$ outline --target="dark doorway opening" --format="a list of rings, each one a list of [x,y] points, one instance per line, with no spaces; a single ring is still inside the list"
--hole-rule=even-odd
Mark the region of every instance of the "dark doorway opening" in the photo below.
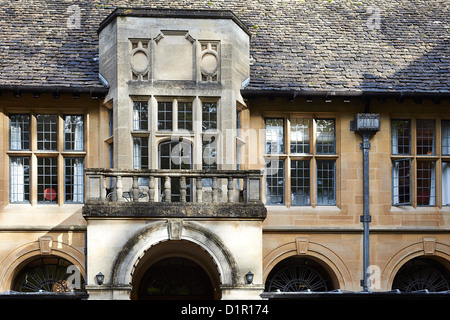
[[[201,266],[189,259],[178,257],[171,257],[159,261],[152,265],[145,273],[141,280],[138,292],[138,300],[181,300],[185,299],[196,300],[194,299],[205,300],[214,299],[214,290],[209,276]]]

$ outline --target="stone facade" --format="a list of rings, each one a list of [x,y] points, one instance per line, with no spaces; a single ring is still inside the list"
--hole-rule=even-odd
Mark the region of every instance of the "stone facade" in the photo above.
[[[50,18],[37,0],[22,12],[34,16],[41,31],[38,36],[45,58],[27,52],[6,23],[20,20],[12,7],[0,13],[0,34],[9,35],[2,38],[0,73],[0,229],[0,292],[71,290],[63,279],[49,287],[27,281],[48,265],[64,271],[92,299],[149,299],[163,286],[149,285],[165,279],[160,270],[177,270],[179,275],[195,277],[206,291],[187,296],[214,299],[256,299],[281,297],[284,291],[301,297],[305,290],[358,292],[368,285],[373,292],[389,292],[394,289],[450,291],[450,202],[447,194],[450,182],[450,125],[448,68],[443,25],[447,18],[441,2],[416,2],[406,16],[404,12],[411,4],[398,0],[384,12],[371,5],[372,18],[383,15],[382,29],[364,28],[369,10],[361,4],[288,2],[282,4],[226,1],[208,4],[182,1],[170,9],[163,2],[150,8],[121,8],[128,1],[114,1],[120,8],[82,2],[69,10],[54,7],[60,19],[75,18],[66,33],[49,23]],[[364,194],[362,139],[350,126],[356,114],[369,113],[379,114],[380,128],[369,140],[369,193]],[[421,276],[422,287],[413,285],[407,271],[425,267],[439,277],[438,285]],[[370,212],[368,257],[364,254],[362,212],[367,194]],[[399,135],[395,120],[408,125],[402,135],[406,152],[393,151]],[[315,281],[309,284],[306,276],[283,278],[284,272],[299,271],[313,274]],[[178,297],[188,291],[182,285],[162,297]],[[408,16],[416,17],[426,37],[408,23]],[[81,120],[81,131],[72,120],[77,115]],[[30,75],[15,60],[31,67]],[[27,25],[22,36],[35,34]],[[365,271],[372,283],[361,283]],[[399,162],[405,166],[400,184]],[[248,272],[254,273],[252,282],[245,279]],[[362,268],[367,257],[371,270]],[[54,37],[41,38],[53,30]],[[432,123],[432,131],[421,126]],[[49,139],[56,147],[45,147]]]

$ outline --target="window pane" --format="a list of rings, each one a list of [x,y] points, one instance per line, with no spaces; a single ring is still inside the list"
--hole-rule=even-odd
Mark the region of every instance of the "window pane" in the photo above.
[[[161,143],[159,147],[160,157],[160,169],[191,169],[192,148],[190,143],[182,141],[170,141]],[[180,178],[171,178],[171,202],[179,202],[181,198],[180,186]],[[186,201],[190,202],[191,196],[191,179],[186,179]],[[164,181],[160,180],[161,200],[164,201]]]
[[[410,136],[410,120],[392,120],[392,154],[410,154],[411,137]]]
[[[417,120],[416,123],[417,148],[417,155],[434,155],[435,153],[434,147],[435,143],[434,144],[435,120]]]
[[[10,157],[10,199],[11,203],[30,202],[30,157]]]
[[[406,205],[411,203],[411,198],[410,163],[410,159],[393,160],[392,183],[393,191],[392,189],[393,201],[393,205]]]
[[[148,161],[148,138],[146,137],[134,137],[133,140],[133,168],[136,169],[147,169],[149,168]],[[141,185],[148,185],[148,179],[146,178],[139,178],[138,180],[138,184]]]
[[[138,101],[134,101],[133,104],[133,130],[139,131],[140,130],[144,131],[148,130],[148,102]]]
[[[37,125],[37,150],[57,150],[57,129],[58,115],[36,115]]]
[[[66,115],[64,119],[64,149],[74,151],[84,151],[84,119],[82,115]]]
[[[266,163],[266,204],[271,205],[284,204],[284,160],[267,160]]]
[[[57,203],[57,158],[38,158],[38,175],[37,173],[38,181],[38,186],[37,184],[38,192],[38,202],[43,203]]]
[[[178,102],[178,128],[179,130],[183,130],[192,131],[192,103],[190,102]]]
[[[290,153],[310,153],[310,119],[303,119],[295,118],[291,120],[290,133]]]
[[[148,169],[148,138],[146,137],[134,137],[133,140],[133,168],[136,169]]]
[[[435,184],[436,186],[435,167],[435,162],[423,161],[417,161],[417,203],[419,206],[436,205],[436,191]]]
[[[265,126],[266,140],[266,154],[280,153],[284,153],[284,120],[281,118],[267,118]]]
[[[335,125],[333,119],[316,119],[317,126],[316,147],[316,152],[319,154],[335,154]]]
[[[335,194],[335,160],[317,160],[317,205],[336,205]]]
[[[446,120],[442,121],[442,154],[445,155],[450,155],[450,120]]]
[[[65,202],[70,203],[82,203],[84,200],[84,158],[64,158],[65,166],[65,175],[64,179],[65,187],[64,185],[65,193]]]
[[[14,114],[10,116],[10,150],[30,150],[30,116],[27,114]]]
[[[203,137],[202,146],[202,170],[217,170],[217,158],[216,137],[214,136],[210,137]],[[203,186],[207,187],[208,186],[212,186],[212,178],[203,178],[202,181]]]
[[[216,130],[217,128],[217,103],[213,102],[203,102],[202,105],[202,129],[203,131],[212,130]]]
[[[294,206],[306,206],[310,205],[310,160],[291,160],[291,204]]]
[[[172,102],[158,102],[158,130],[168,131],[172,130]]]
[[[442,194],[443,192],[442,199],[443,205],[446,206],[450,205],[450,162],[443,162],[442,175]]]
[[[217,155],[216,138],[217,137],[214,136],[210,137],[203,137],[202,146],[203,151],[202,154],[202,169],[205,170],[216,170],[217,168]]]

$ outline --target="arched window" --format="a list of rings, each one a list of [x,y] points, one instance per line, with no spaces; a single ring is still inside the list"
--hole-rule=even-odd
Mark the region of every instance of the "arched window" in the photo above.
[[[284,260],[274,267],[267,278],[265,292],[272,292],[278,291],[283,292],[296,292],[307,291],[322,292],[334,290],[333,282],[330,276],[320,264],[310,259],[296,257],[292,257]]]
[[[159,144],[159,165],[160,169],[191,169],[192,165],[192,147],[190,143],[185,141],[166,141]],[[180,202],[180,178],[171,178],[171,202]],[[191,197],[191,179],[186,179],[186,201],[190,201]],[[165,193],[161,192],[162,201]]]
[[[395,277],[393,282],[392,289],[397,289],[403,292],[412,292],[422,290],[427,290],[430,292],[437,292],[450,290],[450,271],[439,263],[431,259],[421,258],[416,258],[409,261],[402,266]]]
[[[73,290],[78,291],[83,291],[84,285],[84,281],[78,269],[71,262],[58,257],[51,256],[47,257],[40,257],[28,263],[18,274],[15,279],[13,286],[13,291],[24,292],[38,292],[42,291],[47,292],[69,292]]]

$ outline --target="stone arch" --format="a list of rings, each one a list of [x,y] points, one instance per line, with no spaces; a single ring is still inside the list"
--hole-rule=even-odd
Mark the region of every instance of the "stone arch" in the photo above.
[[[290,257],[298,256],[312,259],[319,263],[329,274],[333,281],[334,287],[337,289],[343,289],[352,290],[352,281],[350,273],[347,267],[340,257],[334,252],[328,248],[318,243],[309,241],[305,238],[299,239],[297,237],[296,241],[283,244],[276,248],[266,255],[263,261],[263,279],[265,283],[270,272],[278,263]],[[305,240],[304,244],[298,243],[302,241]]]
[[[198,246],[207,252],[217,267],[221,285],[233,285],[239,282],[237,265],[233,256],[221,239],[205,228],[195,223],[182,221],[181,219],[169,219],[171,220],[155,222],[144,228],[132,237],[122,248],[118,254],[113,265],[111,282],[112,286],[132,285],[132,280],[136,267],[147,251],[157,244],[167,241],[174,240],[183,240],[191,242]]]
[[[41,256],[50,255],[56,256],[65,259],[78,267],[83,277],[85,278],[84,255],[74,248],[64,243],[53,240],[53,245],[50,253],[43,253],[40,241],[36,241],[25,244],[11,252],[0,264],[0,293],[11,289],[15,277],[22,268],[27,265],[27,263],[36,258]]]
[[[384,285],[386,289],[391,289],[395,276],[403,265],[407,262],[418,257],[426,257],[436,259],[450,269],[450,246],[444,243],[438,242],[431,238],[424,238],[422,241],[418,241],[407,246],[395,253],[386,264],[381,273],[381,281]],[[427,239],[432,242],[431,249],[427,248]]]

